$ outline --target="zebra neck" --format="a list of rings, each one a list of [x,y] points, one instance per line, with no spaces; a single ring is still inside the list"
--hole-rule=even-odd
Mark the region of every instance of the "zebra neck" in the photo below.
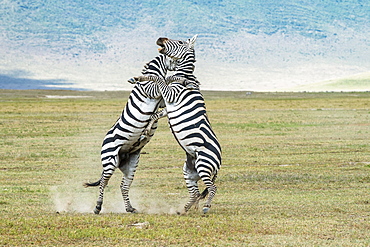
[[[167,70],[174,71],[178,63],[178,59],[177,59],[170,57],[166,56],[165,63]]]

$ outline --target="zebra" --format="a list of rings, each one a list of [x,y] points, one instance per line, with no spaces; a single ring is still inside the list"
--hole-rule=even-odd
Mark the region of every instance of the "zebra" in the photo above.
[[[169,124],[172,132],[175,138],[186,153],[186,160],[183,167],[184,178],[190,195],[189,201],[185,204],[183,213],[185,213],[194,205],[198,207],[199,200],[204,198],[209,195],[203,207],[203,213],[207,213],[210,209],[212,200],[216,192],[217,188],[214,183],[221,165],[221,147],[207,117],[206,109],[204,99],[199,89],[199,83],[193,73],[195,60],[194,43],[192,43],[189,50],[182,59],[178,60],[175,70],[175,74],[164,79],[160,77],[143,75],[132,79],[139,82],[149,80],[155,82],[158,86],[166,105],[166,112],[153,115],[153,121],[160,117],[167,115]],[[197,182],[201,179],[207,187],[201,194],[199,191]],[[172,46],[172,40],[165,40],[163,43],[165,47]],[[185,81],[187,81],[188,87],[181,84]],[[167,82],[172,82],[169,86]]]
[[[130,94],[127,102],[121,115],[105,136],[102,144],[101,155],[101,160],[103,168],[101,178],[96,182],[83,184],[85,187],[96,186],[100,186],[100,192],[94,212],[95,214],[99,214],[102,208],[104,190],[116,168],[119,168],[123,174],[123,178],[120,186],[126,210],[128,212],[136,213],[137,211],[131,204],[128,194],[139,160],[141,149],[149,142],[157,127],[156,123],[152,124],[146,138],[141,138],[143,131],[151,120],[151,116],[160,108],[165,106],[158,87],[156,84],[148,81],[144,81],[136,83]],[[162,53],[144,66],[142,73],[144,75],[152,75],[164,79],[168,70],[173,70],[177,60],[182,58],[186,51],[187,47],[182,41],[178,42],[174,41],[173,45],[170,49],[166,49],[166,54],[163,53],[164,49],[162,42],[163,38],[159,38],[156,43],[162,47]]]

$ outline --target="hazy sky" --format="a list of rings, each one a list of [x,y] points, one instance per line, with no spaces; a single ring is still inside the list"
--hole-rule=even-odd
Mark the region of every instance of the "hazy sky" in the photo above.
[[[370,3],[366,0],[289,0],[271,1],[267,0],[187,1],[170,1],[66,0],[62,1],[40,0],[2,0],[0,6],[2,36],[0,38],[0,88],[12,87],[27,88],[61,87],[66,88],[81,88],[97,90],[129,90],[133,86],[125,82],[129,77],[140,74],[143,65],[157,55],[156,39],[163,36],[175,39],[185,39],[199,33],[196,45],[197,64],[195,73],[202,84],[202,89],[225,90],[255,90],[274,91],[370,71],[370,26]]]

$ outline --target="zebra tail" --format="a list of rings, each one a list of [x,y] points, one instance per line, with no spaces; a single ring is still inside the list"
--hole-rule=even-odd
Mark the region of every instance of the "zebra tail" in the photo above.
[[[95,187],[100,185],[102,178],[103,180],[103,175],[98,181],[90,183],[84,183],[83,185],[85,188],[90,187]]]
[[[95,187],[100,185],[100,180],[97,181],[92,183],[84,183],[83,186],[87,188],[88,187]]]
[[[208,194],[208,188],[205,188],[203,192],[201,193],[200,198],[200,199],[204,199]]]

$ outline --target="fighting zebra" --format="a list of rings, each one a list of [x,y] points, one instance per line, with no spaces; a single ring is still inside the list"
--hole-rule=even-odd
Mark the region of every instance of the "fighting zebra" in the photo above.
[[[143,132],[150,121],[153,114],[161,107],[165,107],[158,87],[155,83],[147,81],[143,81],[135,85],[120,117],[107,133],[103,141],[101,152],[101,160],[103,168],[101,177],[97,182],[84,184],[85,187],[96,186],[100,186],[100,192],[94,212],[95,214],[99,214],[102,208],[104,190],[116,168],[119,168],[123,174],[123,178],[120,186],[125,206],[126,212],[137,212],[130,202],[128,193],[138,164],[141,150],[150,140],[156,129],[157,125],[155,122],[150,129],[147,138],[141,138]],[[173,70],[176,64],[176,60],[182,58],[188,47],[182,42],[174,42],[172,47],[166,50],[166,54],[162,54],[156,57],[144,67],[142,75],[155,75],[156,77],[164,79],[168,70]],[[157,44],[163,48],[162,39],[158,39]]]
[[[154,118],[167,115],[170,127],[173,134],[180,145],[186,152],[186,160],[183,169],[184,176],[188,190],[190,194],[190,198],[184,207],[185,214],[193,205],[198,206],[199,200],[204,198],[209,194],[207,199],[203,207],[203,213],[207,213],[211,206],[211,202],[215,194],[217,189],[214,183],[221,165],[221,147],[215,134],[212,129],[206,113],[206,109],[203,96],[199,90],[199,83],[193,73],[195,60],[194,41],[189,48],[189,50],[182,59],[178,60],[175,70],[175,74],[166,78],[166,80],[160,77],[146,75],[132,78],[138,82],[149,80],[155,82],[158,86],[166,105],[166,113],[156,114]],[[207,189],[201,194],[199,191],[197,183],[201,178]],[[173,41],[165,38],[162,42],[165,47],[172,46]],[[194,86],[192,87],[181,85],[184,80]],[[172,82],[169,86],[166,82]]]

